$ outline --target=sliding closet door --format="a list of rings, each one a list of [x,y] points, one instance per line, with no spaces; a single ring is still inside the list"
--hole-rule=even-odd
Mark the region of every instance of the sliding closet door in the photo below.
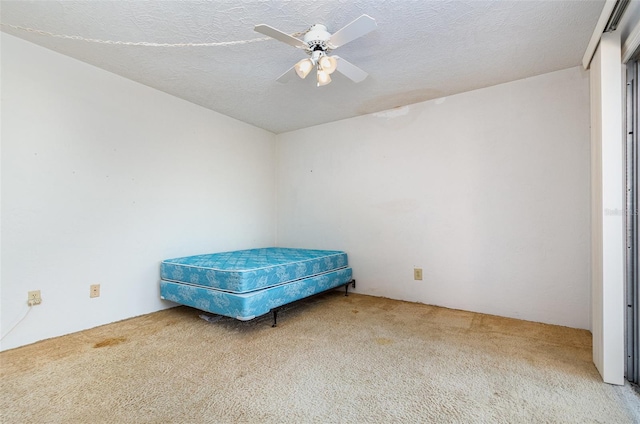
[[[626,160],[626,183],[625,188],[626,198],[626,307],[626,376],[628,380],[637,384],[640,380],[640,322],[639,317],[640,297],[638,279],[638,264],[639,260],[638,241],[638,156],[639,120],[638,116],[640,102],[639,98],[640,68],[637,61],[630,61],[627,67],[627,77],[626,132],[627,136],[625,156]]]

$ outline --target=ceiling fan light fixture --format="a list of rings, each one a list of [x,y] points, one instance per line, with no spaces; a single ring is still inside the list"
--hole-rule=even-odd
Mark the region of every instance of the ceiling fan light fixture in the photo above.
[[[325,71],[320,69],[318,69],[317,74],[317,85],[318,87],[326,85],[330,83],[331,82],[331,78],[329,74]]]
[[[304,59],[300,61],[299,61],[294,67],[296,74],[302,79],[306,78],[306,77],[310,72],[313,68],[314,65],[311,59]]]
[[[321,57],[319,61],[319,65],[322,69],[322,70],[328,74],[331,74],[336,70],[337,66],[337,61],[334,57],[325,55]]]

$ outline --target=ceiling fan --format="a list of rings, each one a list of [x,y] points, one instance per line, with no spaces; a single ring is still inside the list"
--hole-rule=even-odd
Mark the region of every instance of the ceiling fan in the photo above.
[[[278,82],[288,82],[295,72],[302,80],[310,73],[313,68],[317,66],[317,87],[331,83],[331,75],[335,70],[357,83],[363,81],[369,74],[339,56],[329,56],[330,52],[347,43],[368,33],[377,27],[375,20],[367,15],[362,15],[341,29],[332,34],[328,32],[326,26],[321,24],[314,25],[304,34],[303,41],[297,38],[265,24],[256,25],[254,30],[258,32],[290,45],[304,50],[310,57],[300,61],[278,78]]]

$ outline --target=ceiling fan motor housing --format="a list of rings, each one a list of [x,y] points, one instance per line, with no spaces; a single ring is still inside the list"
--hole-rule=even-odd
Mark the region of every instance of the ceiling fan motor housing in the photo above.
[[[325,52],[329,50],[327,43],[331,36],[326,27],[320,24],[317,24],[312,26],[308,32],[304,36],[304,42],[307,44],[309,52],[317,51],[319,50]]]

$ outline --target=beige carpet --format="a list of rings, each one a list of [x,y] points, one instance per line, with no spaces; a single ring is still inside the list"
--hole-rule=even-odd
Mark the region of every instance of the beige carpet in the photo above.
[[[584,331],[354,294],[347,297],[336,291],[298,304],[281,313],[278,328],[270,328],[270,316],[244,323],[223,317],[212,323],[200,318],[201,311],[179,307],[1,353],[1,419],[3,423],[355,423],[393,422],[474,423],[640,423],[639,398],[629,386],[619,387],[603,384],[591,360],[591,335]]]

